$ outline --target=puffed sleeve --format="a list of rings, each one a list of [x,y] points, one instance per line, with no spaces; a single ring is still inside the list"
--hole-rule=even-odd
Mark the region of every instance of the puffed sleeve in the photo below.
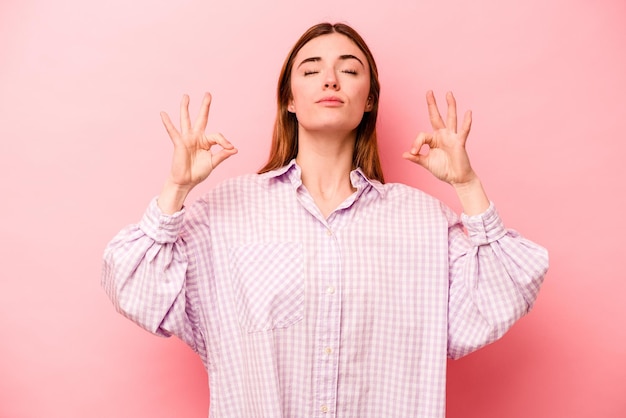
[[[102,286],[119,312],[148,331],[157,335],[168,337],[173,334],[179,337],[196,351],[200,350],[193,310],[193,301],[187,286],[189,263],[185,240],[181,236],[185,214],[185,209],[172,215],[165,215],[159,210],[155,197],[150,204],[140,222],[126,227],[118,233],[105,249],[101,281]]]
[[[461,222],[456,215],[449,215],[449,314],[448,355],[452,358],[458,358],[470,353],[498,339],[507,332],[514,323],[532,308],[548,268],[548,254],[546,249],[524,238],[515,231],[506,229],[492,202],[486,212],[475,216],[461,215]]]

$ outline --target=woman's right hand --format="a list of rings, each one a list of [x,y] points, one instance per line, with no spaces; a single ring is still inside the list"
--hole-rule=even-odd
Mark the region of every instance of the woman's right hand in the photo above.
[[[193,126],[192,126],[189,114],[189,96],[184,95],[180,106],[180,122],[181,128],[180,132],[176,129],[166,112],[161,112],[161,118],[174,146],[174,150],[170,175],[158,200],[158,205],[164,213],[173,213],[181,209],[188,193],[197,185],[206,179],[217,165],[236,153],[237,149],[221,134],[205,134],[211,101],[210,93],[205,93],[199,114]],[[212,152],[211,148],[215,145],[222,147],[216,152]]]

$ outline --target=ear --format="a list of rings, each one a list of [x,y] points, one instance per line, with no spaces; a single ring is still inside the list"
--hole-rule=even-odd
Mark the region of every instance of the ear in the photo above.
[[[287,110],[291,113],[295,113],[295,107],[293,99],[290,99],[290,100],[287,106]]]
[[[374,106],[373,98],[370,96],[369,96],[366,103],[365,112],[368,112],[372,110]]]

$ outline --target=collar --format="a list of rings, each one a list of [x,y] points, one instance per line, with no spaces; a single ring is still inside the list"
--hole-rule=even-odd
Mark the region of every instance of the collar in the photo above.
[[[288,164],[275,170],[260,174],[260,178],[269,180],[284,177],[290,181],[295,189],[296,189],[302,185],[301,174],[301,169],[294,158]],[[384,185],[378,181],[367,178],[367,177],[359,167],[350,172],[350,179],[353,187],[359,190],[364,190],[369,185],[383,197],[385,193]]]

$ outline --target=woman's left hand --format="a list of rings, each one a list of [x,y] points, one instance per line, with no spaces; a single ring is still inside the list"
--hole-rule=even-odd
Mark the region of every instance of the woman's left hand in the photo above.
[[[434,131],[419,133],[412,145],[410,151],[403,153],[403,157],[424,167],[439,179],[455,186],[461,186],[474,181],[477,177],[471,166],[465,146],[471,127],[471,111],[466,111],[460,131],[457,131],[457,123],[456,102],[452,92],[447,92],[446,99],[448,107],[446,122],[442,119],[432,91],[428,91],[426,96],[431,125]],[[430,149],[424,154],[419,152],[424,144]]]

